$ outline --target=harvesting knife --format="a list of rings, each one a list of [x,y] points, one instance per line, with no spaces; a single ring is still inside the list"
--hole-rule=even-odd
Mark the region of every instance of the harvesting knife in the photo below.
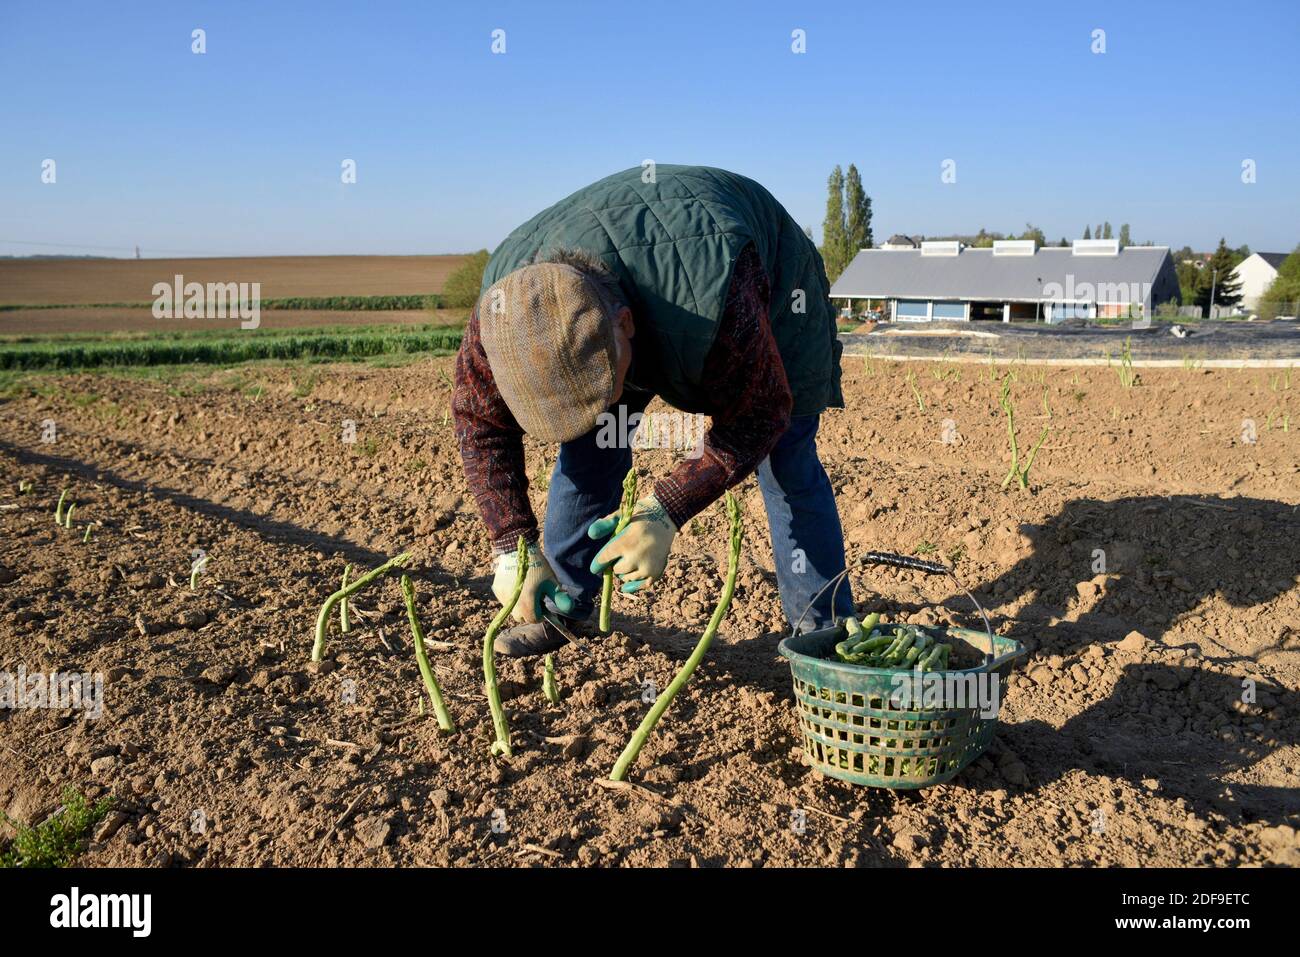
[[[560,616],[549,611],[544,611],[542,617],[564,637],[572,644],[585,654],[589,655],[590,651],[585,641],[579,638],[563,624]]]

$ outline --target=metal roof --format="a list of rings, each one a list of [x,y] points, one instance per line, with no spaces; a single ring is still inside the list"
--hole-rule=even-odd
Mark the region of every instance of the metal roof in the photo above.
[[[1279,269],[1283,261],[1288,257],[1289,253],[1277,253],[1259,252],[1258,255],[1269,265],[1275,270]]]
[[[831,287],[830,297],[861,297],[957,300],[1030,301],[1051,299],[1043,289],[1054,282],[1062,288],[1077,287],[1081,284],[1153,283],[1170,251],[1165,247],[1129,246],[1122,249],[1118,255],[1075,255],[1069,247],[1042,247],[1031,256],[995,256],[991,248],[963,248],[957,256],[925,256],[920,249],[871,249],[861,250]]]

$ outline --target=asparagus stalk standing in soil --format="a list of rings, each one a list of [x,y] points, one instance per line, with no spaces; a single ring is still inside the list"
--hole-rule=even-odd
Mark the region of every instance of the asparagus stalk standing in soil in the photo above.
[[[493,721],[494,737],[490,752],[507,757],[511,756],[510,734],[497,682],[494,654],[494,641],[501,627],[511,614],[521,595],[528,568],[528,553],[526,540],[521,535],[518,540],[516,581],[511,596],[492,620],[485,634],[483,648],[483,666],[486,692]]]
[[[425,646],[425,637],[418,616],[415,603],[415,592],[410,577],[403,573],[400,583],[412,632],[418,665],[440,728],[446,732],[455,732],[455,727],[444,701],[441,691],[429,662]],[[347,573],[345,569],[344,580],[346,581]]]
[[[340,612],[340,633],[345,634],[350,631],[349,603],[346,598],[341,599],[339,604]],[[342,575],[341,585],[341,589],[346,589],[348,585],[348,579],[352,566],[350,563],[345,565]],[[407,581],[406,576],[403,576],[403,582]],[[403,584],[403,589],[405,592],[405,584]]]
[[[311,658],[314,663],[322,660],[326,641],[327,624],[331,613],[336,604],[360,590],[374,580],[393,568],[404,566],[412,555],[404,552],[388,561],[330,596],[321,608],[316,624],[314,641]]]
[[[741,508],[737,499],[728,491],[726,498],[726,509],[730,524],[730,540],[727,572],[721,596],[709,623],[691,655],[669,685],[660,695],[639,726],[617,761],[609,777],[614,781],[622,781],[656,725],[676,695],[686,683],[707,652],[729,608],[734,591],[743,541],[743,525]]]
[[[628,471],[623,482],[623,493],[619,519],[613,533],[614,537],[625,529],[633,514],[637,497],[637,476],[634,468]],[[599,628],[602,633],[609,633],[612,625],[611,605],[614,582],[614,572],[612,567],[604,572],[599,618]]]
[[[544,659],[543,692],[545,699],[552,704],[558,704],[560,700],[554,667],[554,654],[547,654]]]

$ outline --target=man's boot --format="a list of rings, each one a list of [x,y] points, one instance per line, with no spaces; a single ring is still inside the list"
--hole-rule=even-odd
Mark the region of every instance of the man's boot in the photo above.
[[[517,625],[498,633],[493,643],[496,653],[509,657],[529,657],[553,652],[569,643],[569,639],[548,621]],[[589,622],[559,617],[562,625],[580,639],[591,638],[594,633]]]

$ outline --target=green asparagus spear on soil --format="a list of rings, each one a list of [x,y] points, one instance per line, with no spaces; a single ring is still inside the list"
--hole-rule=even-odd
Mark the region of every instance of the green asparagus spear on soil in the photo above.
[[[704,657],[716,634],[729,608],[734,591],[743,541],[743,527],[741,505],[729,491],[726,496],[726,508],[730,524],[730,544],[728,558],[728,568],[721,596],[706,629],[689,658],[668,686],[659,696],[618,759],[610,775],[612,781],[622,781],[657,723]]]
[[[545,699],[552,704],[559,704],[560,700],[554,667],[554,654],[547,654],[544,659],[543,692]]]
[[[339,604],[340,612],[340,633],[345,634],[350,631],[350,626],[349,603],[346,598],[341,599]],[[348,577],[352,566],[350,563],[345,565],[342,575],[341,588],[346,590],[348,583]]]
[[[628,470],[623,483],[623,492],[619,518],[613,533],[614,537],[624,531],[632,516],[637,496],[637,479],[635,468]],[[612,566],[604,572],[599,615],[599,628],[602,633],[607,633],[611,630],[612,622],[611,606],[614,581],[614,573]]]
[[[491,746],[491,753],[508,757],[512,755],[509,729],[497,682],[494,655],[494,640],[501,627],[512,612],[521,595],[528,568],[527,544],[522,534],[517,541],[517,577],[511,596],[492,620],[485,634],[483,648],[483,666],[485,682],[485,691],[488,698],[494,731],[494,740]]]
[[[402,568],[411,557],[410,553],[404,552],[374,569],[333,594],[324,603],[317,618],[314,642],[311,657],[312,662],[322,661],[326,640],[327,624],[331,613],[337,603],[359,591],[367,585],[393,568]]]
[[[415,601],[415,592],[410,577],[403,573],[400,583],[412,632],[417,662],[440,728],[446,732],[455,732],[454,723],[445,704],[440,688],[430,665],[425,646],[424,633],[418,617]],[[343,578],[346,580],[346,570]]]

